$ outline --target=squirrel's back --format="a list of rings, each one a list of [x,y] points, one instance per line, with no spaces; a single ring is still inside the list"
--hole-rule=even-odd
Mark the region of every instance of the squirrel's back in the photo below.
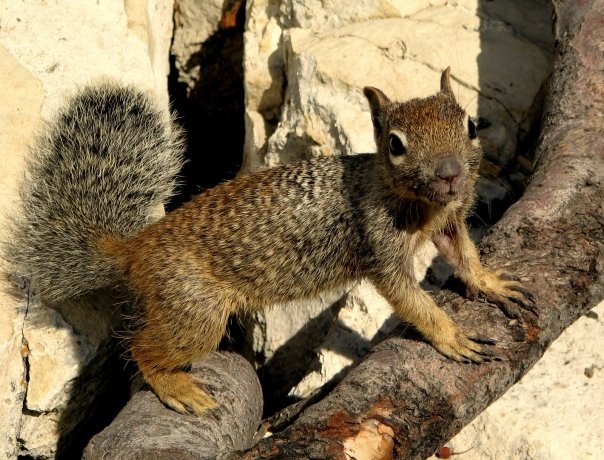
[[[380,184],[368,179],[374,154],[345,157],[322,158],[279,166],[223,183],[194,197],[190,202],[122,242],[111,242],[105,248],[115,256],[131,281],[153,279],[153,285],[167,284],[165,279],[186,279],[193,273],[195,279],[208,276],[246,294],[250,303],[254,303],[252,297],[258,297],[257,303],[310,296],[320,287],[338,284],[357,275],[357,265],[365,261],[360,257],[366,242],[363,237],[364,227],[359,200]],[[133,286],[137,292],[147,290],[141,286]]]
[[[113,261],[98,250],[98,239],[103,236],[126,237],[146,225],[150,214],[172,195],[182,162],[180,131],[172,124],[167,122],[167,116],[148,96],[135,88],[107,82],[84,88],[51,121],[31,149],[26,170],[27,174],[20,191],[22,213],[12,220],[11,239],[3,243],[3,254],[14,272],[35,278],[35,288],[45,299],[54,300],[72,297],[115,283],[117,274]]]

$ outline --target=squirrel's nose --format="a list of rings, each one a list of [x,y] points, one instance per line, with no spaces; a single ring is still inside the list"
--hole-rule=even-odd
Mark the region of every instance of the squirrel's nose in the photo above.
[[[436,176],[440,179],[448,182],[452,182],[453,180],[461,174],[461,166],[459,162],[452,156],[442,158],[437,164],[436,169]]]

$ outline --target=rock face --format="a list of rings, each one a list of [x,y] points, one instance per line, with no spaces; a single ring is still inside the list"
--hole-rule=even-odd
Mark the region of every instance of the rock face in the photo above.
[[[3,83],[0,92],[0,121],[3,127],[0,131],[0,151],[5,152],[0,167],[0,190],[3,209],[2,220],[14,210],[12,204],[16,198],[17,190],[16,184],[23,167],[23,156],[29,140],[40,120],[40,111],[43,100],[43,89],[41,83],[12,55],[4,48],[0,46],[0,71]],[[0,289],[0,302],[3,308],[0,320],[0,360],[4,371],[0,373],[0,415],[0,455],[4,458],[13,458],[18,452],[17,439],[19,435],[23,404],[27,389],[25,359],[27,352],[23,347],[23,332],[27,306],[9,296],[10,286],[3,277]]]
[[[222,14],[224,0],[217,0],[202,2],[198,2],[190,0],[178,1],[174,16],[175,24],[173,42],[171,48],[171,53],[174,57],[175,65],[179,81],[185,85],[188,93],[193,92],[201,74],[208,69],[203,68],[198,56],[202,44],[218,31]]]
[[[434,93],[439,74],[447,65],[451,65],[459,101],[470,113],[486,118],[492,126],[481,134],[490,154],[504,164],[515,152],[518,128],[530,117],[530,106],[551,69],[551,31],[537,38],[533,34],[521,35],[528,23],[549,24],[548,8],[529,10],[526,16],[503,19],[515,20],[520,24],[508,23],[489,10],[484,12],[478,2],[434,2],[427,8],[403,6],[387,2],[366,2],[353,8],[330,2],[328,6],[301,4],[294,1],[272,2],[251,2],[249,8],[245,36],[245,76],[248,137],[245,152],[245,166],[251,169],[318,155],[358,153],[374,149],[368,110],[361,91],[365,85],[377,86],[394,100],[425,96]],[[506,62],[506,66],[499,66],[497,59]]]
[[[1,220],[15,211],[16,184],[23,173],[23,160],[34,133],[76,87],[106,76],[137,85],[154,93],[167,106],[168,53],[172,32],[172,0],[127,0],[121,3],[86,0],[48,3],[30,2],[4,2],[0,7],[1,26],[0,31],[0,117],[3,128],[0,134],[0,149],[4,155],[0,166]],[[116,314],[110,300],[100,297],[94,300],[96,306],[62,305],[53,310],[39,303],[28,292],[28,284],[17,285],[29,300],[25,303],[22,296],[9,294],[13,288],[6,283],[0,293],[3,312],[0,316],[0,361],[3,365],[0,381],[1,395],[0,404],[0,458],[12,458],[22,455],[38,458],[53,458],[58,452],[67,455],[78,450],[68,439],[73,430],[81,430],[94,418],[90,412],[92,395],[104,395],[107,377],[92,379],[90,375],[101,371],[118,351],[111,343]],[[92,413],[100,415],[102,407],[95,407]],[[105,401],[104,406],[112,406],[112,401]]]
[[[243,53],[243,27],[245,12],[243,0],[214,0],[210,1],[180,0],[175,2],[174,19],[174,38],[171,49],[173,67],[169,85],[174,107],[179,113],[187,135],[187,161],[183,173],[185,186],[176,204],[186,201],[201,190],[215,186],[221,181],[234,177],[240,168],[244,141],[243,98],[243,69],[241,64]]]
[[[307,158],[375,151],[372,126],[368,106],[362,93],[363,86],[377,86],[393,99],[402,100],[430,95],[437,91],[440,72],[450,64],[456,97],[470,115],[479,118],[479,139],[487,157],[496,168],[512,166],[518,153],[527,155],[526,138],[538,123],[542,88],[552,68],[551,9],[546,1],[532,6],[507,1],[505,6],[471,0],[456,2],[435,1],[429,2],[368,1],[355,3],[336,2],[267,1],[248,2],[245,39],[246,138],[243,170],[253,170]],[[305,397],[364,355],[367,345],[378,338],[376,330],[386,334],[397,321],[393,318],[389,323],[390,308],[369,285],[362,283],[341,297],[331,325],[312,320],[320,315],[316,305],[288,308],[286,313],[275,308],[266,314],[258,314],[249,328],[253,354],[262,366],[260,371],[273,386],[275,380],[292,383],[291,367],[276,366],[273,354],[281,345],[288,349],[292,343],[312,351],[310,357],[296,363],[315,363],[308,369],[293,372],[300,379],[290,390],[289,397]],[[516,173],[503,177],[496,173],[496,179],[481,179],[478,185],[480,207],[488,211],[482,219],[497,218],[500,205],[510,200],[525,176]],[[427,287],[438,288],[451,273],[432,263],[436,251],[432,246],[418,261],[417,279],[425,278],[427,267],[432,264]],[[284,324],[310,322],[326,328],[302,342],[298,326],[290,329]],[[367,315],[375,325],[369,328],[360,304],[369,306]],[[349,344],[345,347],[333,345],[343,340]],[[344,337],[356,337],[356,346]]]

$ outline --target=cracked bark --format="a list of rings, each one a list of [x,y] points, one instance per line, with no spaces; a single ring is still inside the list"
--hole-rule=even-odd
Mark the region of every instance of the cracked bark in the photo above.
[[[556,34],[555,65],[547,97],[534,175],[524,195],[487,234],[480,246],[486,266],[503,268],[518,275],[535,296],[541,314],[537,320],[527,318],[524,323],[511,322],[498,309],[463,299],[449,292],[441,292],[436,299],[463,327],[498,338],[502,361],[478,365],[461,365],[442,358],[427,344],[399,337],[385,340],[324,399],[308,409],[290,427],[264,440],[245,453],[233,454],[231,458],[343,459],[352,457],[371,459],[426,458],[523,376],[565,328],[604,297],[604,124],[602,116],[604,89],[600,44],[604,42],[604,2],[600,0],[555,0]],[[359,446],[365,446],[363,457],[359,453]]]

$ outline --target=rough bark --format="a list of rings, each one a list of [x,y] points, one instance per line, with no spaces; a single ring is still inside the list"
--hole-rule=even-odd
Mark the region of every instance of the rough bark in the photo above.
[[[109,427],[92,438],[83,455],[85,460],[126,458],[135,460],[148,459],[217,459],[229,452],[245,449],[252,445],[253,438],[259,425],[262,412],[262,396],[260,384],[251,365],[237,354],[215,352],[194,367],[192,371],[204,386],[209,389],[216,399],[219,407],[199,417],[192,415],[183,415],[163,406],[151,391],[147,389],[137,392]]]
[[[479,365],[454,363],[440,356],[427,344],[399,337],[384,341],[323,400],[306,410],[294,424],[260,443],[237,458],[337,459],[352,458],[365,459],[424,458],[430,455],[524,375],[561,331],[604,297],[604,125],[603,118],[604,80],[601,45],[604,41],[604,2],[600,0],[556,0],[555,4],[556,20],[555,66],[546,102],[541,134],[536,154],[535,173],[522,199],[510,208],[484,239],[480,246],[486,266],[503,268],[518,275],[535,297],[540,312],[538,320],[527,316],[523,322],[510,321],[497,309],[482,303],[465,300],[449,292],[442,292],[437,299],[462,326],[496,338],[502,360]]]

